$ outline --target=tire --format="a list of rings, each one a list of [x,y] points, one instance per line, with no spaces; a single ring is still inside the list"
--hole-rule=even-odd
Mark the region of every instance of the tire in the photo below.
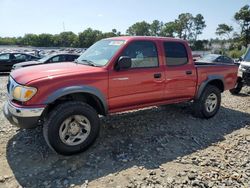
[[[53,109],[48,115],[43,126],[43,134],[46,141],[49,147],[53,150],[59,154],[64,155],[71,155],[79,153],[85,151],[88,147],[92,145],[96,139],[99,133],[100,127],[100,123],[98,115],[96,111],[92,107],[85,103],[73,101],[74,102],[67,102],[60,104]]]
[[[232,95],[236,95],[239,94],[243,86],[242,79],[238,79],[236,84],[234,88],[229,90]]]
[[[198,99],[194,100],[194,117],[205,118],[207,119],[213,117],[218,111],[220,107],[221,103],[221,90],[216,87],[212,85],[208,85],[204,90],[201,95]],[[211,101],[213,102],[208,102]]]

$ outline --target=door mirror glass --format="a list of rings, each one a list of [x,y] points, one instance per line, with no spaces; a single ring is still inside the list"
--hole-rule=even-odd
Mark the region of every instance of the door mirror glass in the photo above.
[[[115,70],[119,71],[120,70],[125,70],[131,68],[131,66],[132,62],[130,57],[126,56],[121,56],[118,61],[115,67]]]

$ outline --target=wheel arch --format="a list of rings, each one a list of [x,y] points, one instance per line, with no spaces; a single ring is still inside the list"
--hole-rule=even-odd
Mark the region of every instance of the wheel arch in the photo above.
[[[47,109],[46,107],[45,113],[47,113],[53,108],[57,105],[64,101],[69,101],[69,100],[85,102],[94,108],[98,113],[99,114],[103,115],[107,115],[108,111],[108,107],[107,103],[106,98],[99,89],[89,86],[69,86],[71,87],[67,87],[59,89],[54,92],[50,95],[48,96],[46,100],[44,100],[44,104],[47,104]]]
[[[224,80],[223,76],[217,75],[210,75],[206,81],[202,82],[202,83],[198,89],[198,91],[195,97],[197,100],[200,97],[207,85],[212,85],[218,88],[218,90],[219,88],[221,92],[224,92]]]

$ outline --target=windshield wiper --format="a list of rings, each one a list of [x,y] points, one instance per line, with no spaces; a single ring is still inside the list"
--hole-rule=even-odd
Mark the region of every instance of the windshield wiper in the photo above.
[[[87,65],[93,66],[97,66],[94,62],[89,60],[83,59],[81,59],[81,63],[82,62],[86,62]],[[77,60],[77,62],[78,62],[78,61]],[[85,64],[86,63],[84,63],[84,64]]]

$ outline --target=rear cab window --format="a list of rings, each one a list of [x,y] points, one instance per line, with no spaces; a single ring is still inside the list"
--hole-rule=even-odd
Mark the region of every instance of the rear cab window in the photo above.
[[[163,43],[164,47],[165,57],[167,67],[168,66],[179,66],[184,65],[188,63],[188,56],[186,48],[184,44],[180,42],[165,42]]]

